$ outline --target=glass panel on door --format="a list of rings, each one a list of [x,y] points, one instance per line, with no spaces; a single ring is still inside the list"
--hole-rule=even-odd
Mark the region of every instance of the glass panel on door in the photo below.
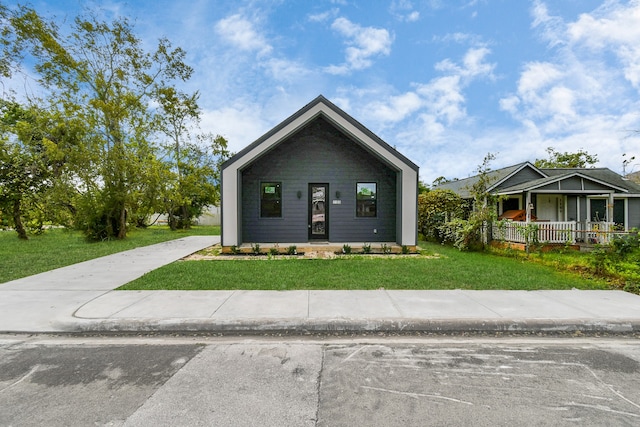
[[[310,204],[309,209],[310,215],[309,238],[312,239],[326,239],[328,236],[327,226],[328,216],[326,198],[328,191],[328,184],[309,184],[309,196]]]

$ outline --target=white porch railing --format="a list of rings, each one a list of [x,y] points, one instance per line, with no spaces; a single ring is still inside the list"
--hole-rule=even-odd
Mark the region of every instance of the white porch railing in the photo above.
[[[495,240],[501,240],[518,243],[528,243],[573,244],[579,241],[594,244],[608,244],[614,236],[614,223],[604,222],[587,222],[585,223],[573,221],[561,222],[546,222],[542,221],[529,223],[514,221],[505,221],[498,223],[494,223],[492,230],[492,238]]]

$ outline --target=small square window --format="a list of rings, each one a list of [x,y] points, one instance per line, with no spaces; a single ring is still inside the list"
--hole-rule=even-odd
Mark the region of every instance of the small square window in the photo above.
[[[260,217],[282,217],[281,182],[261,182],[260,209]]]
[[[376,217],[377,213],[377,183],[357,183],[356,208],[356,217]]]

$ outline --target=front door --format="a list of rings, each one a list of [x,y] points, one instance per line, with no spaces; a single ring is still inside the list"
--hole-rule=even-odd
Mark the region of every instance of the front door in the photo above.
[[[536,215],[538,220],[555,221],[564,221],[564,200],[563,196],[548,194],[538,194],[536,198]]]
[[[328,191],[328,184],[309,184],[309,240],[318,239],[328,240],[328,205],[327,201]]]

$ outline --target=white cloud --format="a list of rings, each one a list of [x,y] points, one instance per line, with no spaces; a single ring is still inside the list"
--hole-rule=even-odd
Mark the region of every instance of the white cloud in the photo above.
[[[539,0],[536,0],[532,8],[532,18],[533,16],[532,28],[537,29],[541,37],[548,42],[550,46],[555,46],[564,43],[564,39],[560,35],[564,27],[564,23],[561,18],[549,15],[549,12],[546,4]]]
[[[566,32],[568,40],[579,47],[583,46],[595,52],[602,51],[612,51],[618,58],[622,65],[625,77],[636,89],[640,89],[640,1],[632,1],[627,5],[620,5],[616,3],[606,4],[592,14],[582,14],[576,22],[568,23]]]
[[[458,75],[465,78],[473,78],[478,76],[482,76],[492,78],[492,73],[496,65],[484,62],[485,57],[492,51],[485,47],[480,47],[478,48],[470,48],[465,54],[461,64],[457,64],[448,59],[441,61],[434,66],[436,70],[448,72]]]
[[[500,100],[500,107],[506,111],[528,128],[537,128],[542,146],[559,146],[564,150],[577,149],[588,146],[587,141],[597,147],[603,145],[597,141],[619,138],[622,124],[617,122],[616,117],[630,109],[637,109],[638,101],[629,97],[628,84],[640,90],[640,2],[636,0],[628,4],[621,4],[614,1],[608,2],[591,13],[581,15],[573,22],[566,22],[561,18],[550,15],[545,3],[537,0],[532,10],[533,26],[548,42],[553,54],[546,62],[531,62],[524,64],[517,86],[516,92],[505,96]],[[625,89],[625,78],[628,83]]]
[[[533,96],[537,92],[559,81],[563,74],[558,67],[551,63],[531,62],[526,65],[518,82],[518,93],[525,98]]]
[[[455,43],[462,44],[467,43],[471,45],[479,46],[483,46],[486,44],[482,42],[482,39],[479,35],[459,32],[449,33],[442,36],[434,35],[432,38],[433,42],[440,43]]]
[[[202,116],[201,127],[203,131],[221,135],[227,139],[229,143],[229,150],[233,152],[238,152],[262,135],[270,125],[264,120],[259,119],[264,116],[262,108],[255,104],[246,102],[236,102],[235,105],[211,110],[204,110]]]
[[[390,9],[390,13],[395,16],[398,20],[402,21],[411,22],[416,22],[420,17],[420,13],[414,9],[413,3],[408,0],[395,0],[391,2]]]
[[[403,120],[416,111],[422,106],[422,99],[415,93],[409,92],[401,95],[390,97],[387,102],[376,101],[369,103],[366,110],[370,110],[368,116],[375,120],[379,121],[383,123],[390,122],[397,122]]]
[[[310,22],[325,22],[334,17],[339,13],[339,9],[335,8],[328,11],[320,13],[307,15]]]
[[[490,50],[484,46],[479,48],[470,48],[465,54],[460,64],[456,63],[449,59],[443,60],[435,65],[436,70],[444,72],[448,75],[432,79],[428,84],[418,84],[416,91],[424,100],[425,108],[438,120],[445,122],[449,125],[466,117],[465,104],[466,100],[463,90],[477,78],[491,78],[495,65],[486,62],[485,58],[490,54]]]
[[[386,29],[370,27],[363,27],[350,21],[345,18],[341,17],[334,20],[331,28],[336,32],[345,37],[345,43],[347,46],[345,50],[345,63],[340,65],[331,65],[325,68],[325,71],[331,74],[345,74],[353,70],[361,70],[370,67],[373,63],[373,57],[390,55],[393,38]]]
[[[439,121],[443,121],[450,125],[454,122],[466,116],[465,103],[465,98],[462,92],[461,79],[459,75],[448,76],[437,78],[426,84],[419,85],[417,91],[425,100],[425,104],[428,111],[436,117]]]
[[[273,48],[262,35],[258,33],[254,27],[254,23],[239,14],[234,14],[217,22],[215,26],[216,32],[234,46],[245,51],[257,52],[260,54],[268,54]]]
[[[512,114],[515,114],[520,103],[520,99],[516,96],[512,96],[514,95],[508,97],[500,99],[499,102],[500,109],[508,112]]]
[[[491,51],[486,47],[480,47],[478,48],[472,48],[468,50],[463,59],[464,71],[464,77],[470,77],[483,76],[493,78],[492,74],[496,64],[484,63],[485,57],[489,55]]]
[[[294,82],[305,78],[311,74],[311,72],[305,65],[295,61],[282,58],[272,58],[263,63],[263,66],[267,69],[270,76],[275,80],[281,82]]]
[[[369,125],[374,132],[379,132],[397,143],[407,152],[427,150],[428,145],[438,146],[445,145],[445,135],[451,135],[453,125],[460,126],[467,118],[465,89],[477,79],[490,77],[494,68],[494,64],[488,64],[485,59],[491,52],[487,49],[470,48],[465,54],[459,64],[449,59],[436,64],[435,68],[444,74],[425,83],[413,83],[413,90],[397,95],[393,87],[372,87],[367,90],[348,88],[341,95],[341,105],[354,106],[355,111],[350,111]]]

